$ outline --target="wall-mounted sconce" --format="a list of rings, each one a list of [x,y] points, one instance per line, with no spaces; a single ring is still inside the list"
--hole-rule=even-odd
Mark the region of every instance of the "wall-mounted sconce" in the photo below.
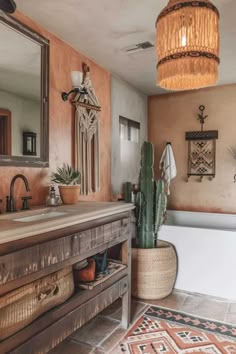
[[[79,71],[73,71],[72,70],[71,75],[72,87],[74,88],[67,93],[66,92],[62,92],[61,96],[63,100],[63,101],[67,101],[69,97],[69,95],[73,93],[76,94],[87,95],[87,91],[83,85],[83,73]]]
[[[30,155],[35,156],[37,155],[36,148],[36,142],[37,134],[32,132],[23,132],[23,155]]]
[[[4,10],[2,11],[9,13],[14,13],[16,9],[16,5],[14,0],[0,0],[0,10]]]

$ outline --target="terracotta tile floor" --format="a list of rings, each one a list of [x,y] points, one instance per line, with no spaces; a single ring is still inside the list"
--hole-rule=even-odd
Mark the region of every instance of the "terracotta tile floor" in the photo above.
[[[121,309],[121,301],[117,301],[95,318],[86,324],[52,351],[49,354],[112,354],[112,349],[116,344],[124,335],[126,331],[120,327]],[[236,324],[236,302],[231,302],[228,300],[197,294],[187,293],[175,290],[167,299],[152,301],[140,301],[132,300],[132,323],[145,311],[149,304],[152,304],[178,310],[199,316],[230,323]]]

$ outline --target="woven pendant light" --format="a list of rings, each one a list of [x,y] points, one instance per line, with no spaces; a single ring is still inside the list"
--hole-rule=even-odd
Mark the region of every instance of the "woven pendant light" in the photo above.
[[[159,15],[156,22],[157,36],[157,48],[158,62],[157,66],[158,78],[157,83],[163,88],[170,90],[183,90],[196,89],[213,85],[217,82],[218,77],[219,55],[219,13],[216,7],[208,0],[195,1],[179,0],[170,0],[168,4]]]

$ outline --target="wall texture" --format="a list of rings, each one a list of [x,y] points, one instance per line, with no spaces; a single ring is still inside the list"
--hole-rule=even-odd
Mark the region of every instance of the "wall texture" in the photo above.
[[[110,160],[111,162],[110,141],[111,137],[110,132],[111,127],[110,114],[110,74],[105,70],[50,33],[21,13],[17,12],[16,16],[19,20],[50,40],[50,110],[49,114],[50,120],[50,169],[4,167],[0,166],[0,199],[3,199],[9,192],[9,185],[12,178],[16,173],[22,173],[28,178],[31,188],[31,193],[33,197],[32,204],[37,205],[45,203],[45,198],[48,190],[49,176],[51,170],[55,169],[56,165],[65,162],[71,163],[73,160],[74,114],[72,105],[68,102],[63,102],[61,98],[61,92],[71,90],[70,70],[82,70],[82,62],[86,62],[90,67],[93,83],[102,108],[100,123],[100,179],[101,191],[83,199],[90,200],[110,200]],[[16,197],[19,198],[23,194],[25,194],[22,182],[18,180],[16,188]]]
[[[122,184],[127,181],[134,183],[138,182],[139,171],[140,167],[140,151],[142,143],[147,137],[147,97],[126,82],[117,77],[112,76],[111,83],[112,120],[112,161],[111,176],[112,192],[115,194],[122,192]],[[140,144],[128,141],[123,141],[120,144],[119,129],[119,116],[122,116],[140,123]]]
[[[171,194],[169,198],[169,208],[179,210],[187,210],[213,212],[232,213],[236,213],[236,186],[233,182],[234,175],[236,172],[236,163],[229,151],[229,147],[236,146],[235,111],[236,113],[236,85],[229,85],[189,92],[163,95],[149,97],[149,140],[153,142],[155,146],[155,174],[159,174],[158,167],[161,154],[167,141],[171,141],[176,160],[178,173],[177,178],[171,183]],[[219,130],[219,139],[217,140],[216,163],[216,177],[212,182],[205,178],[201,184],[198,177],[191,177],[188,183],[186,182],[187,172],[187,143],[185,140],[185,132],[189,131],[200,130],[200,125],[197,120],[198,108],[201,104],[205,105],[208,116],[204,129],[207,130]]]

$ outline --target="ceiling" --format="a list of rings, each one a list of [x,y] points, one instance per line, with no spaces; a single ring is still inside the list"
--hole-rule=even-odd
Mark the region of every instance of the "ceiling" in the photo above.
[[[93,0],[16,0],[18,9],[36,21],[51,32],[105,68],[118,75],[146,94],[159,94],[167,92],[155,85],[156,75],[156,56],[154,48],[141,52],[130,54],[125,53],[123,49],[128,46],[145,41],[155,42],[155,21],[158,14],[167,3],[167,0],[101,0],[97,1]],[[221,62],[219,76],[219,85],[236,83],[236,23],[235,19],[236,5],[236,0],[212,0],[220,11],[221,17],[220,29],[221,33],[221,47],[220,52]]]

